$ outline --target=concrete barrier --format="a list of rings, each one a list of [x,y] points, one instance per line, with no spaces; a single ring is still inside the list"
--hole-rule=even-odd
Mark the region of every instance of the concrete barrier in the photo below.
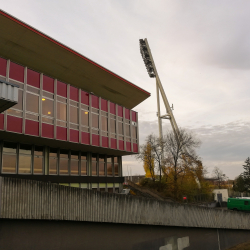
[[[218,228],[233,229],[250,229],[250,215],[245,213],[232,211],[214,209],[189,205],[179,204],[155,200],[108,193],[70,187],[30,180],[25,180],[0,177],[0,218],[5,219],[67,220],[72,221],[101,222],[149,225],[175,226],[186,227]]]

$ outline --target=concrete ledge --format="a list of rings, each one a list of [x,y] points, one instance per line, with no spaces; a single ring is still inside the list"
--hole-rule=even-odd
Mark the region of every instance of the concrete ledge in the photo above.
[[[188,227],[216,228],[239,229],[250,229],[250,215],[246,213],[199,207],[192,205],[185,205],[149,199],[139,198],[122,195],[68,187],[31,180],[13,179],[12,178],[0,177],[0,218],[11,219],[65,220],[76,221],[101,222],[135,224],[173,226]]]

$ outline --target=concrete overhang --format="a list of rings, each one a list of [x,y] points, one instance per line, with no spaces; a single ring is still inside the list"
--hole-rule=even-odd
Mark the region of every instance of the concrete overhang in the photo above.
[[[1,113],[10,108],[18,103],[18,90],[19,86],[7,82],[2,80],[0,80],[0,113]]]
[[[130,109],[133,108],[150,96],[150,93],[144,90],[130,82],[89,59],[75,51],[26,24],[1,10],[0,11],[0,55],[15,62],[52,77],[82,89],[88,92],[92,92],[96,95]]]

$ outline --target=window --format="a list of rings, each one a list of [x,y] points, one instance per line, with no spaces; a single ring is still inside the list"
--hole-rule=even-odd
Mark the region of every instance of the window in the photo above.
[[[47,116],[53,118],[54,116],[54,101],[50,99],[43,97],[42,98],[42,114],[43,116]]]
[[[74,129],[79,129],[79,120],[78,107],[78,103],[74,101],[71,100],[70,103],[70,127]]]
[[[130,137],[130,125],[129,124],[125,124],[126,132],[126,137]]]
[[[113,176],[113,170],[112,161],[112,157],[107,157],[107,175],[109,176]]]
[[[2,171],[4,173],[12,173],[12,174],[16,173],[16,169],[17,155],[17,144],[8,142],[4,142],[3,148]]]
[[[119,168],[118,165],[119,167],[118,162],[118,157],[114,157],[114,168],[115,176],[119,176]]]
[[[18,103],[11,108],[7,110],[8,114],[11,115],[19,117],[22,117],[23,115],[23,91],[20,87],[18,90]],[[23,84],[19,84],[22,88],[23,88]]]
[[[89,107],[87,105],[81,104],[81,125],[84,126],[89,127]]]
[[[132,126],[132,135],[133,139],[137,139],[137,127],[136,126]]]
[[[58,95],[57,100],[57,120],[60,120],[58,121],[57,121],[57,125],[65,127],[67,126],[66,120],[67,122],[67,99],[62,97],[59,97]]]
[[[114,134],[116,133],[116,121],[114,119],[110,119],[110,132]]]
[[[244,201],[244,205],[249,205],[249,201]]]
[[[87,175],[87,156],[85,155],[81,155],[81,175]]]
[[[43,172],[43,160],[44,158],[43,153],[43,149],[44,148],[35,146],[34,153],[34,160],[33,164],[34,168],[34,174],[42,174]]]
[[[99,156],[99,176],[105,176],[105,157],[103,156]]]
[[[79,159],[78,152],[71,152],[71,162],[70,166],[72,167],[70,167],[71,175],[79,175]]]
[[[68,152],[64,151],[60,151],[60,158],[59,167],[60,171],[59,174],[62,175],[68,175],[69,173],[68,165],[69,161]]]
[[[25,174],[31,174],[31,146],[29,145],[20,145],[19,154],[19,156],[18,173]]]
[[[123,124],[120,122],[118,122],[118,133],[119,135],[123,135]]]
[[[92,175],[97,175],[97,157],[96,156],[92,156]]]
[[[98,129],[99,129],[99,115],[97,114],[92,113],[92,127]]]
[[[57,154],[57,150],[55,149],[51,149],[49,155],[49,174],[53,175],[57,175],[58,174],[57,169],[58,158]]]
[[[39,114],[39,96],[37,95],[33,95],[35,94],[29,93],[27,91],[26,96],[26,111]]]

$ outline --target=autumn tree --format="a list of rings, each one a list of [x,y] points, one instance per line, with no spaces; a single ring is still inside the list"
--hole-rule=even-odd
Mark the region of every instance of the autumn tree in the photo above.
[[[245,182],[242,176],[243,175],[239,175],[234,181],[233,190],[239,192],[244,192],[246,191]]]
[[[215,166],[212,172],[213,177],[217,180],[218,188],[221,189],[223,184],[227,177],[226,176],[220,168],[216,167]]]

